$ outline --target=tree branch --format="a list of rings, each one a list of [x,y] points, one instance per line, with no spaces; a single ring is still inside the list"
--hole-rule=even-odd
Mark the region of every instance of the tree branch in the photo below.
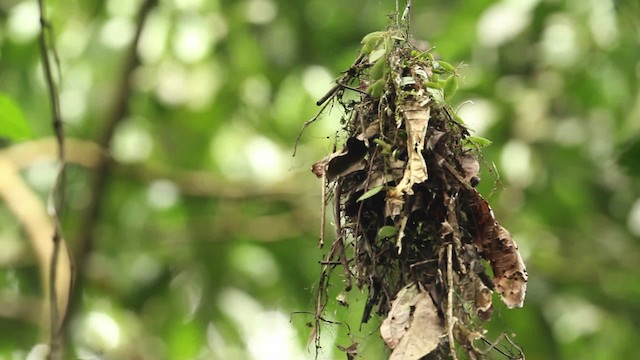
[[[65,203],[66,175],[65,156],[65,138],[57,87],[53,77],[51,56],[54,56],[54,63],[60,75],[60,68],[53,38],[53,32],[46,18],[44,0],[38,0],[40,23],[39,46],[43,70],[48,92],[52,119],[52,126],[57,140],[58,150],[58,171],[55,184],[50,193],[50,210],[53,221],[53,229],[52,234],[53,248],[50,256],[48,286],[50,321],[50,349],[48,358],[57,357],[57,349],[60,337],[60,320],[65,314],[67,303],[59,303],[57,286],[59,254],[62,248],[66,250],[62,233],[60,215]],[[71,291],[73,275],[70,275],[67,293]],[[74,273],[71,268],[70,273]]]
[[[77,285],[71,295],[70,308],[63,322],[63,327],[68,327],[69,319],[74,311],[78,307],[83,284],[82,274],[85,267],[88,255],[92,250],[94,235],[95,223],[101,216],[100,212],[107,188],[108,183],[112,170],[112,158],[101,156],[98,161],[91,186],[92,191],[87,209],[80,225],[75,258],[77,263],[78,274]],[[113,110],[106,120],[104,129],[98,138],[98,146],[106,152],[110,149],[111,142],[116,128],[128,112],[128,101],[132,93],[132,75],[139,63],[137,55],[137,50],[143,27],[150,12],[157,4],[158,0],[145,0],[141,6],[137,15],[135,36],[125,56],[123,72],[116,88]]]

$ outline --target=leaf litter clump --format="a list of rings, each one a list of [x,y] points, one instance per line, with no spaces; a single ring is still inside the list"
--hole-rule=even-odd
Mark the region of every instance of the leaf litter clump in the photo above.
[[[379,331],[391,353],[390,359],[430,359],[457,358],[457,346],[471,360],[485,357],[478,343],[485,339],[481,321],[489,320],[492,312],[492,292],[497,292],[508,308],[522,307],[525,298],[527,273],[518,249],[509,232],[497,222],[488,203],[475,188],[479,180],[479,150],[490,141],[474,136],[446,103],[457,87],[457,70],[449,64],[435,60],[430,50],[422,51],[408,41],[406,32],[396,28],[372,33],[363,38],[361,53],[350,68],[336,81],[336,85],[317,105],[324,105],[318,116],[330,104],[338,103],[344,110],[343,129],[346,139],[343,148],[312,165],[312,172],[324,181],[323,210],[331,197],[334,201],[335,237],[323,262],[316,304],[314,335],[319,347],[319,325],[324,320],[332,271],[342,266],[344,289],[349,291],[354,283],[359,289],[366,289],[367,299],[362,318],[364,324],[375,313],[384,318]],[[345,350],[350,359],[357,353],[357,343]],[[523,358],[517,347],[511,343],[518,353],[510,358]],[[325,241],[323,218],[320,243]],[[306,122],[303,129],[318,117]]]

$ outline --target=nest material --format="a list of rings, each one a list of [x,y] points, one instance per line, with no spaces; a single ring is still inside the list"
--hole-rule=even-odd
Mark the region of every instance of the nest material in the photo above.
[[[496,291],[509,308],[522,306],[526,292],[527,274],[516,245],[508,231],[498,224],[488,203],[475,188],[479,180],[477,155],[484,140],[470,136],[469,130],[453,112],[446,102],[457,85],[457,69],[446,63],[435,60],[430,52],[417,50],[397,28],[365,35],[360,56],[338,81],[325,100],[336,101],[346,110],[342,128],[347,136],[343,148],[314,164],[311,171],[326,181],[326,199],[332,195],[335,203],[336,235],[324,262],[317,301],[316,326],[322,317],[327,301],[327,288],[332,270],[337,266],[343,266],[346,291],[350,290],[353,279],[358,288],[367,289],[368,296],[361,322],[367,322],[374,312],[386,318],[381,327],[381,335],[392,352],[391,359],[419,359],[428,354],[456,357],[454,342],[458,341],[469,358],[482,358],[482,353],[473,343],[483,333],[477,319],[489,320],[492,310],[492,292]],[[485,261],[491,265],[492,276],[485,271]]]

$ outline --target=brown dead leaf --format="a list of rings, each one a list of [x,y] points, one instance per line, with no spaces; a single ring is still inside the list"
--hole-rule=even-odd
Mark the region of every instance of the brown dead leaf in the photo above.
[[[418,291],[416,285],[412,284],[399,291],[387,318],[383,322],[381,329],[381,334],[387,345],[393,350],[389,360],[417,360],[432,352],[437,347],[441,337],[444,333],[444,329],[437,314],[436,308],[429,294],[425,291]]]
[[[415,297],[417,290],[414,284],[402,288],[399,292],[398,292],[387,317],[383,322],[380,328],[381,334],[382,337],[389,348],[394,349],[400,342],[406,333],[410,326],[411,316],[411,307],[414,306],[413,298]]]
[[[493,292],[487,287],[478,281],[475,297],[475,306],[477,314],[481,319],[487,321],[491,318],[492,312],[492,296]]]
[[[414,299],[415,303],[415,309],[413,315],[413,320],[405,335],[392,353],[389,360],[418,360],[427,355],[437,348],[441,337],[444,333],[444,329],[440,323],[435,306],[427,293],[423,291],[417,294]]]
[[[358,354],[358,346],[359,346],[357,342],[353,342],[350,346],[346,347],[344,347],[340,345],[336,345],[338,349],[345,353],[347,355],[347,359],[350,360],[355,359]]]
[[[510,233],[496,221],[492,210],[485,199],[474,190],[474,201],[472,205],[472,213],[475,223],[474,243],[480,254],[489,261],[493,269],[495,288],[500,295],[502,300],[509,308],[522,307],[526,292],[528,275],[517,246]]]
[[[472,154],[467,153],[460,156],[459,159],[462,169],[464,172],[464,180],[468,182],[479,173],[480,167],[479,163],[476,158]]]
[[[522,307],[525,298],[528,276],[524,263],[519,252],[516,244],[513,240],[511,234],[503,227],[496,223],[496,236],[493,242],[494,247],[492,253],[491,263],[494,271],[494,282],[496,287],[496,291],[501,295],[503,301],[509,308]]]
[[[403,107],[402,112],[407,133],[407,140],[408,160],[404,175],[401,181],[395,189],[400,193],[413,194],[411,187],[415,184],[425,182],[428,178],[428,173],[426,164],[422,152],[424,148],[427,128],[430,116],[430,105],[422,106],[416,102],[408,102]]]
[[[368,127],[364,130],[364,132],[357,135],[357,139],[365,142],[369,139],[370,139],[376,135],[380,132],[380,121],[378,120],[374,120],[376,121],[371,122]]]
[[[353,137],[348,139],[344,149],[343,150],[329,155],[312,165],[312,172],[318,177],[326,176],[328,182],[332,181],[340,176],[344,176],[355,171],[361,170],[365,168],[366,164],[363,160],[367,152],[367,148],[364,142]]]
[[[386,217],[394,217],[400,215],[404,205],[404,201],[403,196],[401,192],[397,191],[397,188],[393,188],[388,190],[386,195],[385,214]]]

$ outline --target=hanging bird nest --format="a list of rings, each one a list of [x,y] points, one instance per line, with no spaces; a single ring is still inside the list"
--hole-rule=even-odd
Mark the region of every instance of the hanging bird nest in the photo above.
[[[319,337],[319,328],[328,300],[328,288],[333,270],[342,266],[344,287],[347,292],[354,285],[368,291],[362,322],[367,322],[374,312],[384,318],[380,331],[387,346],[392,350],[390,359],[457,358],[456,342],[470,360],[484,357],[476,341],[484,338],[480,320],[488,320],[492,312],[492,292],[497,292],[508,308],[521,307],[525,297],[527,273],[517,247],[509,232],[496,221],[488,203],[475,188],[479,181],[479,151],[490,141],[474,136],[446,103],[457,88],[457,69],[446,62],[436,60],[430,50],[422,51],[410,43],[406,29],[394,28],[369,34],[363,38],[361,52],[351,67],[345,71],[328,94],[318,102],[325,109],[329,103],[337,103],[344,109],[343,130],[346,140],[341,149],[312,165],[312,172],[324,181],[323,204],[330,198],[334,200],[335,237],[323,262],[317,298],[315,336]],[[325,241],[324,221],[320,243]],[[304,124],[303,129],[316,120],[317,116]],[[352,356],[357,350],[352,346],[348,351]],[[492,272],[487,273],[487,262]]]

